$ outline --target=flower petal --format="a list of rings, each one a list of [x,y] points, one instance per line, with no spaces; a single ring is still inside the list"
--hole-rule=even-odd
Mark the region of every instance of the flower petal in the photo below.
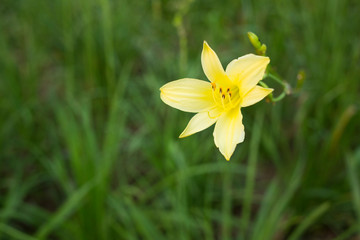
[[[213,108],[215,104],[212,94],[212,89],[210,83],[205,81],[194,79],[186,78],[170,82],[166,84],[160,88],[161,93],[160,96],[163,102],[170,106],[186,112],[200,112],[207,111]]]
[[[210,47],[205,40],[203,44],[203,49],[201,57],[201,61],[204,73],[211,82],[222,82],[223,86],[225,83],[227,86],[229,82],[230,82],[224,70],[218,57],[214,51]]]
[[[244,127],[242,123],[242,115],[239,107],[222,114],[219,118],[215,126],[214,133],[213,132],[215,144],[226,159],[229,160],[235,150],[236,144],[243,142],[245,136]]]
[[[274,90],[270,88],[264,88],[259,86],[255,86],[253,89],[248,92],[242,100],[242,104],[241,105],[242,107],[246,107],[254,104],[260,101]]]
[[[187,126],[184,131],[180,134],[179,138],[183,138],[191,135],[198,132],[203,130],[209,127],[217,121],[217,118],[213,118],[213,119],[209,117],[208,112],[203,112],[196,114],[189,122]]]
[[[208,111],[208,114],[209,118],[214,119],[215,119],[219,118],[222,113],[224,112],[223,108],[221,108],[217,106],[212,109]]]
[[[269,57],[265,57],[252,54],[248,54],[231,61],[228,65],[226,69],[226,73],[229,77],[231,81],[239,86],[240,94],[243,96],[250,90],[262,79],[265,72],[267,66],[270,61]]]

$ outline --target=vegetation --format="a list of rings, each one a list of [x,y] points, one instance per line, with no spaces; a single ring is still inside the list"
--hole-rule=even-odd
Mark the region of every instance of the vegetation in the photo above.
[[[0,7],[0,177],[0,239],[32,240],[37,239],[210,239],[292,239],[353,239],[360,236],[360,121],[359,110],[360,43],[359,39],[360,3],[352,0],[305,1],[263,0],[256,1],[154,0],[150,1],[68,0],[2,0]],[[230,60],[254,51],[246,36],[248,31],[254,31],[267,46],[267,54],[276,70],[293,88],[294,92],[275,104],[263,102],[243,110],[246,139],[237,149],[230,162],[226,162],[213,143],[212,128],[185,139],[177,139],[192,115],[168,107],[159,99],[159,87],[167,82],[187,76],[206,80],[201,68],[200,57],[203,40],[207,40],[220,56],[225,66]],[[265,79],[266,83],[276,88],[275,95],[281,92],[281,86]]]

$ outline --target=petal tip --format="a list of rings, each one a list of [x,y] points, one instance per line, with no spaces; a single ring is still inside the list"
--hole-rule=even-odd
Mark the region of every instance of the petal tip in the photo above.
[[[270,58],[266,56],[267,57],[264,57],[268,65],[269,62],[270,64]]]
[[[162,85],[159,89],[160,92],[164,92],[165,88],[167,87],[169,83],[165,83],[167,84]]]
[[[266,64],[270,63],[270,58],[267,56],[263,56],[250,53],[251,54],[244,55],[246,56],[248,55],[253,57],[257,57],[258,59],[262,59],[263,62],[266,62]],[[241,57],[237,58],[239,59],[243,58]]]
[[[222,155],[223,155],[226,160],[226,161],[230,161],[230,159],[233,153],[225,153],[220,151]]]
[[[231,156],[232,156],[235,151],[235,147],[233,150],[234,151],[228,151],[225,149],[221,149],[221,147],[218,147],[218,148],[220,152],[227,161],[230,161]]]
[[[203,43],[203,50],[209,50],[210,48],[209,43],[208,45],[207,41],[204,40]]]
[[[270,58],[266,56],[261,56],[255,55],[257,56],[261,58],[262,58],[262,62],[266,65],[268,65],[270,62]]]
[[[166,97],[163,95],[165,95],[161,90],[160,95],[160,99],[166,104],[167,104]]]
[[[178,138],[184,138],[188,136],[184,134],[184,132],[180,134]]]

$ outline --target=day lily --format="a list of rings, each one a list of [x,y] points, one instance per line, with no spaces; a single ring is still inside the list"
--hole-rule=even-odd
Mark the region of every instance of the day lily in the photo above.
[[[198,113],[189,121],[187,126],[179,137],[183,138],[203,130],[216,123],[213,135],[215,144],[226,159],[229,160],[235,150],[236,145],[244,141],[245,135],[244,127],[242,120],[241,108],[255,104],[271,93],[274,89],[260,87],[256,84],[263,78],[267,66],[270,61],[268,57],[259,56],[252,54],[248,54],[231,61],[224,70],[216,54],[204,40],[201,60],[203,71],[210,82],[190,78],[186,78],[170,82],[160,88],[162,101],[170,106],[186,112]]]

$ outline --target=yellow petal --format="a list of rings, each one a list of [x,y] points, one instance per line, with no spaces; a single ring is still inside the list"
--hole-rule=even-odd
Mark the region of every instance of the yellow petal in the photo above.
[[[260,87],[261,86],[255,86],[253,89],[248,92],[242,100],[242,104],[241,105],[242,107],[246,107],[254,104],[260,101],[269,94],[273,91],[273,89]]]
[[[215,144],[226,159],[229,160],[235,150],[236,144],[243,142],[245,136],[244,127],[242,123],[242,115],[239,107],[222,114],[219,118],[215,126],[214,133],[213,132]]]
[[[214,51],[210,47],[205,40],[203,44],[203,49],[201,57],[201,61],[204,73],[211,82],[221,82],[222,85],[228,85],[229,80],[224,70],[218,57]]]
[[[238,85],[240,92],[241,96],[245,96],[245,94],[249,91],[262,79],[265,72],[267,66],[270,61],[268,57],[259,56],[252,54],[248,54],[234,60],[229,63],[226,69],[226,73],[229,77],[232,82]]]
[[[212,109],[208,111],[208,116],[212,119],[217,119],[223,112],[224,111],[223,108],[221,108],[217,106],[218,107],[215,107]]]
[[[200,112],[207,111],[213,108],[215,104],[212,94],[212,89],[210,83],[205,81],[194,79],[186,78],[170,82],[166,84],[160,88],[161,93],[160,96],[163,102],[170,106],[186,112]]]
[[[187,126],[184,131],[183,131],[179,137],[182,138],[186,137],[193,134],[203,130],[209,127],[216,122],[217,118],[215,118],[211,119],[208,114],[208,112],[203,112],[196,114],[189,122]]]

